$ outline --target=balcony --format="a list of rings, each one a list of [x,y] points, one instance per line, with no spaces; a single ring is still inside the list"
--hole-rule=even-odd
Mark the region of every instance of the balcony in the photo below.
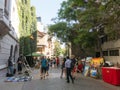
[[[10,27],[11,27],[8,16],[9,16],[9,13],[4,9],[5,10],[1,9],[0,10],[0,36],[4,36],[5,35],[11,30]]]

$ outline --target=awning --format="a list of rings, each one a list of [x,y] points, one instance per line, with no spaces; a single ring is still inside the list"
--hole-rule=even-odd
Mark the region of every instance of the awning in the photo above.
[[[38,57],[43,56],[45,55],[40,53],[35,52],[31,53],[25,56],[35,56]]]

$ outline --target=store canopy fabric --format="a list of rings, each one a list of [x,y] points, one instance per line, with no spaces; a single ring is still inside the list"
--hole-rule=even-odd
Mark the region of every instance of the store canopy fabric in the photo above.
[[[31,53],[25,56],[33,56],[40,57],[38,56],[43,56],[45,55],[40,53],[34,52],[32,53]]]

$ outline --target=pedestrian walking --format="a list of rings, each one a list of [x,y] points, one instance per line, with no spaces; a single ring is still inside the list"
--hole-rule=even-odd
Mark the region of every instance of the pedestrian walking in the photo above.
[[[59,66],[59,57],[56,57],[56,63],[58,69]]]
[[[75,80],[75,75],[76,65],[75,67],[76,63],[76,60],[74,55],[72,55],[71,58],[71,70],[72,76]]]
[[[67,82],[68,84],[70,82],[69,77],[72,81],[73,84],[74,82],[74,80],[71,74],[71,62],[72,62],[69,57],[68,55],[67,58],[65,62],[65,65],[67,77]]]
[[[49,57],[48,56],[47,61],[46,72],[46,76],[49,76],[49,71],[48,73],[50,65],[50,61],[51,61]]]
[[[53,58],[53,66],[55,69],[56,65],[56,60],[57,59]]]
[[[81,60],[78,61],[77,71],[78,73],[82,73],[83,71],[83,65]]]
[[[64,73],[66,77],[65,69],[66,71],[65,66],[65,64],[66,58],[63,58],[61,66],[61,74],[60,78],[64,77],[63,76]]]
[[[46,73],[47,63],[47,61],[44,55],[41,60],[41,79],[45,79]]]

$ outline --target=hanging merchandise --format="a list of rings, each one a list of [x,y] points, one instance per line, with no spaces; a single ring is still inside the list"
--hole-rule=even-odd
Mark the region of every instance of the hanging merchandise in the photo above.
[[[103,58],[93,58],[91,61],[91,65],[94,67],[99,67],[101,63],[105,62],[104,61]]]
[[[98,78],[97,77],[98,74],[97,69],[91,69],[90,72],[90,76],[94,78]]]
[[[90,67],[89,66],[85,66],[83,73],[84,76],[89,76],[89,69]]]

